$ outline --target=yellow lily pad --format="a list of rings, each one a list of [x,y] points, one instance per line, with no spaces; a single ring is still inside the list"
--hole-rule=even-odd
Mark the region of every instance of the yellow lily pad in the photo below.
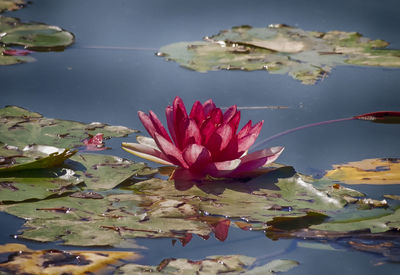
[[[347,184],[372,184],[376,185],[385,184],[400,184],[400,159],[367,159],[355,162],[350,162],[346,164],[338,165],[333,165],[334,169],[327,171],[324,177],[328,179],[338,180]]]
[[[8,261],[0,263],[0,270],[14,274],[83,274],[92,273],[111,266],[108,265],[115,264],[121,260],[134,260],[142,257],[138,254],[133,252],[103,251],[71,251],[49,250],[32,250],[21,244],[11,243],[12,244],[0,245],[0,254],[9,253]]]

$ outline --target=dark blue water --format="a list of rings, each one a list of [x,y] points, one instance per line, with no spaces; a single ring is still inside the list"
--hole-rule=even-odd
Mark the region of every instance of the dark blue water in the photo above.
[[[398,29],[400,25],[400,3],[396,0],[367,1],[357,0],[317,1],[313,0],[227,1],[130,0],[36,0],[26,8],[6,15],[18,17],[22,20],[58,25],[76,34],[76,43],[64,52],[50,53],[34,53],[37,62],[0,68],[0,105],[18,105],[51,117],[89,122],[97,121],[126,126],[143,130],[136,114],[138,110],[153,110],[162,117],[166,106],[178,95],[190,106],[195,100],[203,101],[211,98],[220,106],[267,106],[276,105],[289,107],[285,109],[242,110],[242,122],[265,120],[260,140],[287,129],[314,122],[339,118],[380,110],[400,110],[400,70],[350,66],[336,67],[326,79],[313,86],[305,86],[286,75],[271,75],[264,71],[256,72],[225,71],[202,73],[187,70],[153,55],[160,46],[180,41],[194,41],[234,26],[245,24],[260,28],[272,23],[283,23],[307,30],[327,31],[332,30],[357,31],[370,38],[387,40],[393,48],[400,48]],[[155,264],[167,257],[190,257],[195,259],[214,254],[272,255],[282,253],[276,257],[298,260],[302,265],[293,270],[293,274],[318,274],[323,273],[370,274],[381,273],[394,274],[396,266],[386,265],[374,267],[375,255],[349,251],[324,251],[293,247],[292,241],[271,241],[263,236],[262,232],[246,232],[232,228],[228,240],[223,243],[212,239],[205,241],[195,237],[184,249],[178,244],[173,247],[170,240],[139,240],[140,244],[149,247],[142,262]],[[400,128],[396,125],[387,125],[358,121],[351,121],[304,130],[273,141],[269,145],[282,145],[287,148],[278,161],[293,166],[299,172],[318,175],[334,164],[376,157],[400,157]],[[14,241],[9,237],[19,226],[20,222],[8,215],[0,214],[2,227],[0,235],[0,243]],[[397,187],[356,187],[370,195],[399,192]],[[119,149],[120,141],[134,141],[133,136],[125,139],[114,139],[108,144],[115,149],[109,153],[138,160]],[[43,248],[47,245],[29,243],[32,248]]]

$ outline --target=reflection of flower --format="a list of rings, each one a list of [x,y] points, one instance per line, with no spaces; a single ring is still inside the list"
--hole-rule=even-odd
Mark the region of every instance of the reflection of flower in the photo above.
[[[166,117],[170,136],[155,114],[151,110],[148,115],[143,112],[138,112],[139,118],[152,138],[138,137],[138,143],[123,143],[121,148],[133,154],[162,164],[178,166],[182,168],[175,171],[174,177],[200,179],[208,175],[213,177],[238,178],[251,171],[276,160],[282,151],[284,147],[273,147],[247,154],[247,150],[253,145],[263,125],[263,120],[254,125],[249,121],[239,132],[240,113],[235,105],[230,107],[223,113],[220,108],[216,107],[212,100],[208,100],[202,104],[198,100],[194,103],[189,116],[181,97],[176,97],[172,106],[166,107]]]

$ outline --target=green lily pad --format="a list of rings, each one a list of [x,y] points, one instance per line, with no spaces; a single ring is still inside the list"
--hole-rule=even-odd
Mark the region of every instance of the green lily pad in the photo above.
[[[116,137],[122,137],[137,131],[123,126],[113,126],[97,122],[86,124],[72,121],[56,119],[46,118],[39,114],[16,106],[8,106],[0,110],[0,142],[11,145],[23,148],[27,145],[32,144],[46,145],[61,148],[76,148],[84,145],[82,141],[90,135],[94,135],[98,133],[103,133],[105,138]]]
[[[3,211],[27,219],[21,237],[38,241],[51,241],[62,240],[66,245],[89,246],[103,246],[120,245],[124,239],[139,237],[182,237],[184,232],[206,235],[210,233],[210,227],[205,223],[200,221],[162,216],[148,217],[141,206],[142,200],[141,196],[130,194],[105,195],[103,199],[91,199],[77,198],[72,196],[49,199],[35,202],[26,202],[13,205],[3,206]]]
[[[7,146],[3,145],[0,149],[0,154],[2,162],[0,162],[0,176],[5,173],[10,173],[25,170],[41,169],[50,168],[54,167],[59,166],[67,159],[74,155],[77,151],[71,151],[67,149],[59,149],[54,147],[44,146],[28,146],[23,149],[25,150],[18,150],[18,147]],[[43,148],[46,150],[50,149],[51,153],[47,154],[39,149]]]
[[[66,162],[66,167],[67,167],[75,171],[75,176],[84,181],[87,188],[92,190],[111,189],[128,179],[134,176],[137,177],[149,176],[154,175],[158,170],[147,167],[144,163],[137,163],[114,156],[98,154],[78,154],[70,158],[70,160]]]
[[[115,274],[123,275],[124,274],[184,274],[220,274],[225,273],[230,274],[234,273],[253,274],[262,274],[271,275],[280,272],[285,272],[299,265],[299,262],[288,260],[274,260],[262,266],[253,267],[251,266],[256,260],[256,258],[239,255],[227,255],[225,256],[210,256],[205,259],[195,261],[181,258],[179,259],[172,258],[163,260],[158,266],[150,266],[135,264],[127,264],[119,268],[118,269]]]
[[[22,46],[26,48],[41,51],[63,50],[74,42],[74,35],[58,27],[39,23],[23,23],[18,19],[16,18],[0,16],[0,42],[5,45],[15,45]]]
[[[26,1],[24,0],[0,0],[0,13],[6,11],[12,11],[17,10],[25,6],[26,5]]]
[[[267,28],[253,28],[249,26],[235,27],[231,29],[222,31],[216,35],[203,39],[206,41],[184,42],[174,43],[161,48],[158,55],[177,62],[183,67],[202,72],[221,70],[242,70],[246,71],[265,70],[273,74],[287,74],[305,84],[310,85],[327,76],[334,66],[350,64],[355,65],[393,67],[400,67],[400,50],[383,49],[389,44],[382,40],[370,40],[355,32],[349,32],[331,31],[327,33],[306,31],[284,25],[274,25]]]
[[[59,196],[63,194],[77,192],[75,187],[82,182],[74,177],[62,177],[69,173],[65,170],[58,171],[63,174],[59,177],[10,177],[0,177],[0,204],[4,203],[19,202],[34,199],[44,199],[54,195]]]

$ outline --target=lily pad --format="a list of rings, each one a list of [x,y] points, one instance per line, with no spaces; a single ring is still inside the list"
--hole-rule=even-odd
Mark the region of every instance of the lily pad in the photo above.
[[[376,185],[385,184],[400,184],[400,159],[388,158],[390,159],[366,159],[361,161],[355,162],[350,162],[346,164],[338,165],[333,165],[334,169],[327,171],[324,177],[328,179],[335,180],[343,182],[347,184],[372,184]]]
[[[65,120],[46,118],[39,114],[16,106],[8,106],[0,110],[0,142],[22,148],[30,144],[35,144],[51,146],[62,148],[76,148],[84,146],[83,140],[90,135],[94,135],[100,132],[104,134],[105,138],[116,137],[123,137],[138,131],[121,126],[113,126],[97,122],[88,124]]]
[[[210,274],[208,275],[226,273],[262,274],[271,275],[277,272],[285,272],[299,265],[299,262],[288,260],[274,260],[262,266],[253,267],[251,266],[256,260],[256,258],[239,255],[227,255],[225,256],[210,256],[205,259],[195,261],[187,259],[174,259],[176,258],[165,259],[157,266],[148,266],[136,264],[128,264],[118,268],[115,274],[123,275],[124,274],[144,274],[148,273],[155,274]]]
[[[7,260],[0,263],[0,272],[5,272],[8,274],[83,274],[92,273],[113,267],[115,269],[114,265],[123,260],[135,260],[141,257],[138,253],[131,252],[103,251],[74,251],[46,250],[32,250],[21,244],[12,244],[0,245],[0,253],[4,255],[8,254]]]
[[[26,5],[26,1],[24,0],[0,0],[0,13],[6,11],[12,11],[17,10],[25,6]]]
[[[84,181],[87,188],[92,190],[111,189],[128,179],[134,176],[137,177],[144,177],[154,175],[158,170],[147,167],[144,163],[137,163],[115,156],[95,154],[78,154],[72,157],[66,162],[66,166],[74,171],[75,171],[75,176]]]
[[[168,217],[168,215],[158,215],[148,217],[144,209],[140,206],[143,202],[141,196],[130,194],[105,195],[103,199],[88,199],[72,197],[65,197],[50,199],[34,202],[26,202],[13,205],[3,206],[3,210],[19,217],[27,219],[21,237],[42,242],[61,240],[67,245],[88,246],[115,246],[122,245],[123,239],[139,237],[183,237],[185,232],[203,235],[209,234],[211,230],[207,223],[199,221],[174,217]]]
[[[274,74],[287,74],[305,84],[310,85],[327,76],[334,66],[346,64],[391,67],[400,67],[400,50],[383,49],[389,44],[382,40],[372,40],[354,32],[331,31],[327,33],[308,31],[284,25],[272,25],[266,28],[253,28],[249,26],[242,26],[222,31],[216,35],[204,38],[205,41],[181,42],[168,45],[161,48],[158,55],[177,62],[183,67],[202,72],[221,70],[241,70],[245,71],[264,70]]]
[[[0,66],[3,65],[10,65],[22,63],[31,62],[35,61],[35,58],[28,56],[14,56],[6,55],[5,53],[8,49],[7,47],[1,46],[0,47]]]
[[[18,18],[0,16],[0,42],[5,45],[15,45],[22,46],[26,48],[41,51],[63,50],[74,42],[74,35],[56,26],[37,23],[22,23]]]

